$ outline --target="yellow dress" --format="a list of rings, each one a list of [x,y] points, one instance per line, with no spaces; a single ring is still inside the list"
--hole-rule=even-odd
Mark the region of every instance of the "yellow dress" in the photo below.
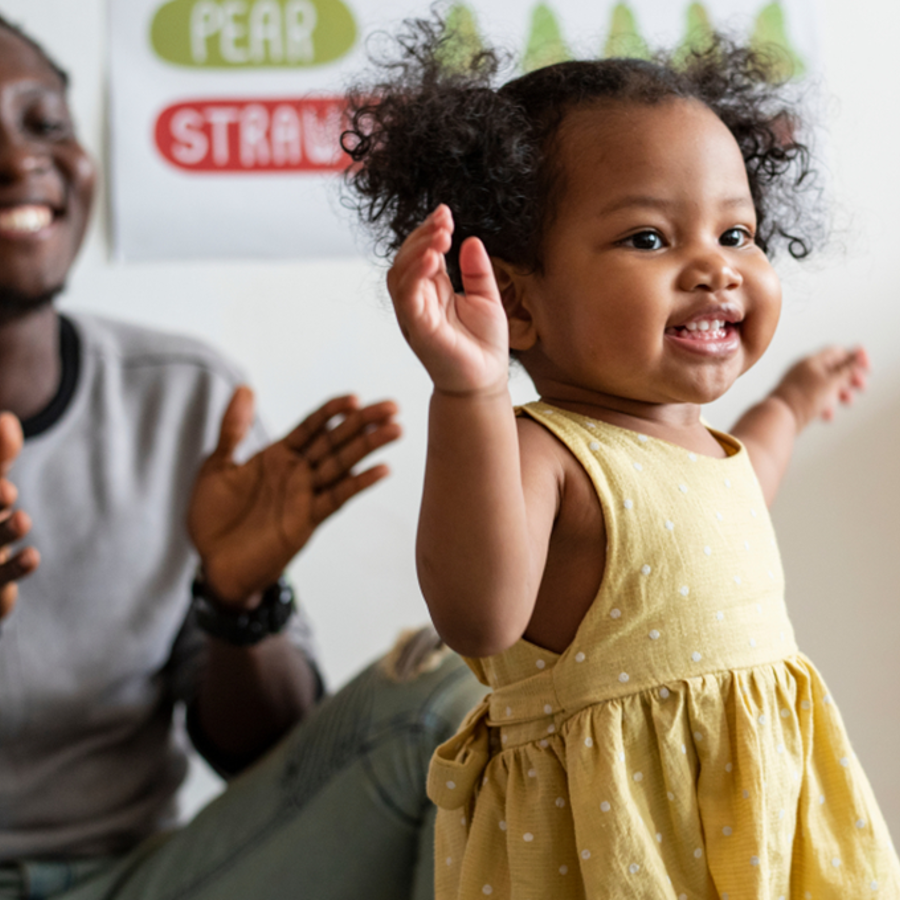
[[[436,844],[436,897],[440,900],[492,897],[516,900],[842,900],[900,898],[900,867],[887,829],[822,678],[797,648],[784,603],[783,575],[770,518],[746,452],[735,438],[714,433],[729,455],[716,459],[537,402],[522,410],[565,442],[590,476],[601,502],[608,536],[607,567],[598,594],[567,651],[559,655],[523,640],[499,655],[467,662],[492,692],[432,759],[428,792],[439,808]]]

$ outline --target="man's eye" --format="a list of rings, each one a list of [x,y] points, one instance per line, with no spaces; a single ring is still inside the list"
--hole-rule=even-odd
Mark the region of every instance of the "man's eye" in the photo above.
[[[631,235],[622,242],[625,246],[629,246],[639,250],[655,250],[663,248],[663,242],[662,238],[657,232],[651,231],[644,231]]]
[[[736,227],[726,230],[720,237],[720,244],[729,247],[739,247],[751,242],[753,238],[747,229],[740,227]]]
[[[34,122],[32,126],[35,132],[44,136],[53,137],[64,135],[67,131],[67,123],[60,120],[42,119]]]
[[[67,116],[61,114],[53,108],[54,104],[41,103],[26,111],[22,124],[31,134],[44,138],[57,139],[68,137],[71,131],[71,123]],[[52,108],[43,108],[48,106]]]

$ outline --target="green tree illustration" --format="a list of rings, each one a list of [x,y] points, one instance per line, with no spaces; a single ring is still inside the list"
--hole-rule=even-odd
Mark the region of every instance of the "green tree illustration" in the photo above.
[[[691,52],[703,50],[708,44],[714,32],[707,10],[702,3],[694,2],[689,5],[686,12],[686,26],[683,40],[673,55],[673,60],[677,66],[683,65],[687,60]]]
[[[571,59],[572,55],[565,41],[557,18],[552,8],[542,2],[533,8],[530,32],[523,60],[522,69],[526,72]]]
[[[794,50],[788,38],[784,14],[780,3],[776,1],[765,6],[757,16],[753,33],[750,40],[751,48],[773,55],[773,80],[779,81],[802,78],[806,72],[806,66],[801,58]]]
[[[483,50],[483,42],[479,31],[475,14],[469,6],[463,3],[457,3],[449,11],[445,20],[447,37],[439,50],[438,59],[443,66],[451,71],[462,72],[468,70],[474,57]]]
[[[616,5],[613,10],[608,34],[603,53],[605,57],[616,56],[649,59],[651,54],[646,43],[639,33],[635,17],[629,5],[623,2]]]

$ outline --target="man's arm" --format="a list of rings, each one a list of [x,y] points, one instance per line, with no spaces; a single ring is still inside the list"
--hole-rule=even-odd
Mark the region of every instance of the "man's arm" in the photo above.
[[[209,752],[216,767],[231,772],[240,770],[263,754],[308,713],[316,702],[319,690],[319,679],[312,666],[300,650],[283,633],[269,637],[251,647],[237,647],[210,637],[207,662],[200,681],[192,725],[192,734],[199,728],[202,738],[198,744]]]
[[[262,601],[262,592],[277,580],[288,563],[307,542],[318,525],[354,496],[388,475],[388,468],[381,464],[357,474],[353,468],[369,454],[400,436],[400,429],[394,420],[396,406],[388,401],[361,409],[353,396],[330,400],[289,434],[238,466],[233,453],[249,429],[253,418],[253,399],[248,387],[236,391],[222,419],[218,446],[201,468],[190,503],[188,530],[199,554],[207,590],[223,608],[231,611],[253,610]],[[191,711],[193,732],[199,728],[202,738],[197,744],[214,756],[233,761],[236,769],[255,760],[306,715],[318,696],[318,677],[303,654],[284,633],[270,636],[249,647],[234,646],[210,636],[206,666],[201,675],[195,709]]]

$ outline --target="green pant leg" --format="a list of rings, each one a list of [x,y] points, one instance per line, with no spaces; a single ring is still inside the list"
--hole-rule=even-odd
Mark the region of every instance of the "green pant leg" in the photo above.
[[[427,767],[434,746],[451,736],[466,712],[480,700],[485,691],[458,657],[449,654],[436,669],[399,685],[386,678],[379,664],[371,667],[326,702],[259,764],[236,780],[190,824],[173,834],[156,838],[77,888],[54,895],[54,900],[302,900],[427,900],[433,896],[433,810],[424,793]]]

